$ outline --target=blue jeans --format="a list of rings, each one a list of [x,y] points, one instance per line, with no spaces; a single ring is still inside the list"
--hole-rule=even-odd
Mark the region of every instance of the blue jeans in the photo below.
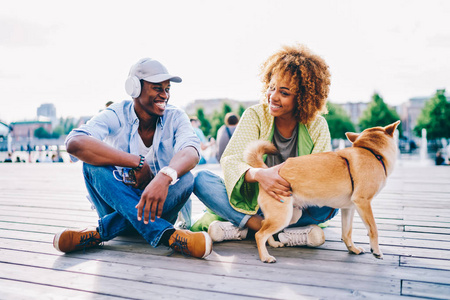
[[[201,170],[196,174],[194,184],[194,193],[208,208],[221,217],[228,220],[236,226],[243,228],[251,216],[237,211],[230,205],[224,182],[220,177],[208,170]],[[289,226],[290,227],[297,227],[306,226],[312,224],[320,224],[334,217],[339,212],[336,208],[311,206],[304,209],[301,218],[296,223]],[[261,209],[257,214],[262,215]]]
[[[83,170],[86,186],[92,202],[96,208],[99,218],[99,225],[98,229],[101,237],[104,241],[110,240],[119,235],[135,230],[150,244],[154,247],[157,246],[162,235],[167,229],[173,229],[173,225],[177,218],[178,213],[189,198],[193,190],[194,176],[189,172],[181,177],[177,183],[169,187],[168,194],[165,201],[161,218],[156,218],[154,222],[149,221],[148,225],[141,221],[137,221],[137,210],[135,207],[140,200],[143,190],[136,189],[119,181],[114,178],[113,173],[116,167],[110,166],[95,166],[85,163],[83,163]]]

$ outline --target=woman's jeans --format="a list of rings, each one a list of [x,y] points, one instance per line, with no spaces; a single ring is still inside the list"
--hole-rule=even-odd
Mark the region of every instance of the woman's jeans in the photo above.
[[[237,211],[230,205],[223,179],[210,171],[206,170],[202,170],[196,174],[194,184],[194,193],[200,200],[206,206],[220,217],[228,220],[236,226],[243,228],[251,216]],[[289,226],[290,227],[297,227],[306,226],[312,224],[320,224],[334,217],[339,212],[336,208],[311,206],[304,209],[301,218],[296,223]],[[257,214],[262,215],[261,209]]]
[[[99,225],[98,230],[103,241],[110,240],[117,236],[131,231],[134,229],[150,244],[154,247],[157,246],[162,235],[167,229],[172,229],[180,210],[189,198],[193,190],[194,176],[189,172],[181,177],[178,182],[174,185],[169,186],[168,194],[165,201],[161,218],[156,218],[155,221],[144,224],[143,220],[137,221],[137,210],[135,207],[140,200],[143,190],[136,189],[117,180],[113,175],[113,171],[116,170],[114,166],[94,166],[83,162],[83,172],[85,179],[86,186],[92,202],[96,209],[99,216]]]

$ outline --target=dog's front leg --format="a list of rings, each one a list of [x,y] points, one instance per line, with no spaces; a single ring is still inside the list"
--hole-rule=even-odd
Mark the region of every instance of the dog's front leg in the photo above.
[[[280,247],[284,246],[281,242],[277,242],[273,239],[273,235],[283,229],[288,225],[292,215],[292,202],[290,197],[283,197],[284,203],[280,202],[274,199],[262,190],[260,190],[258,201],[264,214],[264,219],[261,228],[255,235],[255,239],[257,244],[260,258],[262,262],[272,263],[276,262],[275,257],[271,256],[268,251],[265,243],[269,240],[269,244],[273,247]]]
[[[376,224],[371,206],[371,199],[365,198],[361,198],[354,201],[357,210],[360,216],[368,231],[368,235],[370,239],[370,243],[371,251],[376,258],[382,259],[383,255],[379,247],[378,236],[378,232]]]
[[[356,247],[352,239],[352,227],[355,209],[354,205],[350,208],[341,209],[341,213],[342,233],[342,239],[350,253],[358,254],[362,254],[366,251],[361,247]]]

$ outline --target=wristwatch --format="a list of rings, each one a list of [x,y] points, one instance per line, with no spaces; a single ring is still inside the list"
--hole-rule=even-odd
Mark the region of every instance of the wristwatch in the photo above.
[[[178,180],[178,176],[176,170],[173,169],[173,168],[166,166],[168,167],[164,167],[159,171],[162,173],[170,177],[171,177],[172,181],[171,181],[170,185],[174,185]]]

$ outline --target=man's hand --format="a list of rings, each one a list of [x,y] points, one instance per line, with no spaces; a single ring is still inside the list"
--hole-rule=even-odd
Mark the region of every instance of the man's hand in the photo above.
[[[144,223],[148,225],[149,215],[151,218],[151,222],[155,221],[156,217],[161,217],[163,209],[164,204],[168,193],[169,186],[171,181],[170,177],[162,173],[158,173],[152,181],[146,187],[143,193],[139,202],[136,206],[137,210],[137,218],[140,222],[144,211]]]
[[[265,169],[261,169],[255,174],[255,178],[259,183],[261,188],[265,190],[270,196],[282,202],[281,196],[289,197],[292,194],[290,184],[285,179],[280,176],[278,172],[281,167],[281,164],[271,168]]]
[[[143,189],[148,185],[153,178],[154,176],[147,162],[148,161],[145,161],[143,167],[139,170],[134,170],[135,177],[136,181],[136,184],[132,185],[134,188]]]

